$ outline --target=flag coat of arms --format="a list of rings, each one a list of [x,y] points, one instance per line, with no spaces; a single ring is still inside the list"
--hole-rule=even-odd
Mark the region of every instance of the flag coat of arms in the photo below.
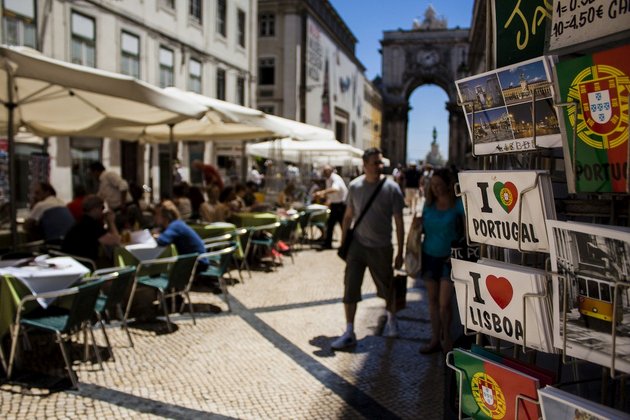
[[[538,399],[537,392],[540,382],[535,378],[486,358],[461,349],[454,349],[453,354],[454,367],[461,373],[457,379],[463,381],[462,387],[461,406],[463,413],[477,419],[512,419],[517,418],[517,412],[519,419],[538,419],[540,416],[539,405],[524,399],[516,399],[520,396],[534,400]]]
[[[558,87],[559,103],[576,104],[567,106],[562,109],[563,116],[560,120],[563,136],[564,150],[569,192],[628,192],[627,165],[628,157],[628,101],[630,93],[630,44],[617,48],[558,63],[554,69]]]

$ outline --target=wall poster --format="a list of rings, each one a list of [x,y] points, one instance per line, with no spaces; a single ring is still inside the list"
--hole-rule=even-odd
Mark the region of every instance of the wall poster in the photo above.
[[[474,147],[474,155],[480,155],[532,151],[540,147],[560,147],[562,143],[557,114],[553,106],[552,76],[548,63],[543,56],[535,59],[455,81],[460,101],[463,105],[469,131]]]
[[[614,227],[582,223],[547,220],[551,249],[551,260],[552,270],[558,275],[553,278],[554,336],[554,346],[562,350],[566,339],[566,354],[611,368],[613,355],[613,327],[615,332],[614,368],[630,374],[630,228]],[[566,294],[566,312],[562,303]],[[566,333],[563,319],[566,315]]]
[[[620,47],[560,62],[555,67],[555,76],[557,80],[559,103],[574,103],[579,106],[563,106],[560,120],[563,136],[566,173],[569,192],[628,192],[628,108],[630,89],[630,44]],[[573,145],[575,135],[575,151]]]
[[[458,173],[460,189],[466,214],[467,233],[470,240],[479,243],[514,249],[533,252],[549,252],[545,220],[555,218],[555,206],[550,178],[545,171],[462,171]]]

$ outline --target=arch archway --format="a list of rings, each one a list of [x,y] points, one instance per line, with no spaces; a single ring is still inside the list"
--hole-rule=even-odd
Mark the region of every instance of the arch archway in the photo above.
[[[464,76],[468,59],[468,29],[447,29],[445,21],[436,18],[430,7],[425,14],[425,21],[421,24],[415,24],[412,30],[385,31],[382,43],[382,87],[384,103],[382,146],[384,153],[393,162],[405,162],[407,158],[407,139],[409,98],[415,89],[426,84],[433,84],[442,88],[448,96],[448,101],[445,105],[449,116],[449,146],[448,151],[449,163],[460,166],[464,165],[469,141],[463,112],[457,104],[457,93],[454,81]]]

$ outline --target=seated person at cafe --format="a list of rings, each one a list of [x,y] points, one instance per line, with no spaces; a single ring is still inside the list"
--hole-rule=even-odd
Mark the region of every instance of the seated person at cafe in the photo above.
[[[82,204],[85,197],[87,193],[85,186],[80,184],[75,186],[73,192],[73,200],[67,203],[67,206],[76,221],[81,220],[83,213],[83,208]]]
[[[48,242],[52,242],[61,240],[75,222],[74,218],[64,202],[56,196],[56,191],[52,185],[46,182],[40,182],[35,185],[32,196],[33,200],[30,213],[24,224],[24,228],[29,240],[35,240],[42,239]]]
[[[294,182],[288,182],[283,191],[279,192],[277,199],[277,203],[276,203],[279,208],[283,208],[287,210],[291,208],[293,203],[295,199],[296,190]]]
[[[187,195],[188,184],[184,183],[179,183],[181,184],[173,186],[173,201],[176,205],[180,214],[182,219],[187,220],[191,218],[192,214],[192,207],[191,202]]]
[[[215,207],[216,217],[217,221],[226,221],[232,216],[233,210],[231,204],[236,197],[236,195],[233,187],[226,187],[219,195],[219,202]]]
[[[88,258],[94,261],[98,267],[107,267],[113,265],[113,261],[111,257],[107,257],[106,254],[112,255],[112,252],[100,252],[121,244],[121,237],[116,226],[114,213],[110,211],[104,213],[104,201],[99,197],[95,195],[87,195],[83,201],[83,218],[71,228],[66,235],[62,244],[62,251],[74,255]]]
[[[231,201],[230,205],[231,209],[235,212],[241,212],[248,211],[248,209],[244,198],[247,192],[247,189],[245,185],[238,183],[234,188],[235,196],[234,200]]]
[[[205,252],[205,246],[199,235],[182,220],[175,204],[169,200],[165,200],[156,207],[154,217],[156,226],[164,230],[155,238],[159,246],[167,246],[173,244],[180,255],[194,253],[201,254]],[[198,272],[207,269],[207,262],[203,263],[201,261],[198,265]]]

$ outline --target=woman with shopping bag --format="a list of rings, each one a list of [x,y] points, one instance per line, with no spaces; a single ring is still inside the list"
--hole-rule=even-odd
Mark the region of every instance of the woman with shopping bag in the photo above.
[[[454,290],[450,276],[451,270],[450,260],[451,250],[451,244],[458,241],[463,233],[461,228],[464,211],[461,200],[456,197],[454,190],[455,176],[448,168],[442,168],[435,171],[431,177],[421,220],[415,223],[421,223],[423,228],[423,236],[421,252],[421,269],[417,278],[424,280],[428,296],[432,331],[431,339],[428,345],[420,349],[420,353],[425,354],[433,353],[441,350],[446,353],[452,349],[453,343],[450,333],[450,326],[452,318],[452,309],[451,300]]]

